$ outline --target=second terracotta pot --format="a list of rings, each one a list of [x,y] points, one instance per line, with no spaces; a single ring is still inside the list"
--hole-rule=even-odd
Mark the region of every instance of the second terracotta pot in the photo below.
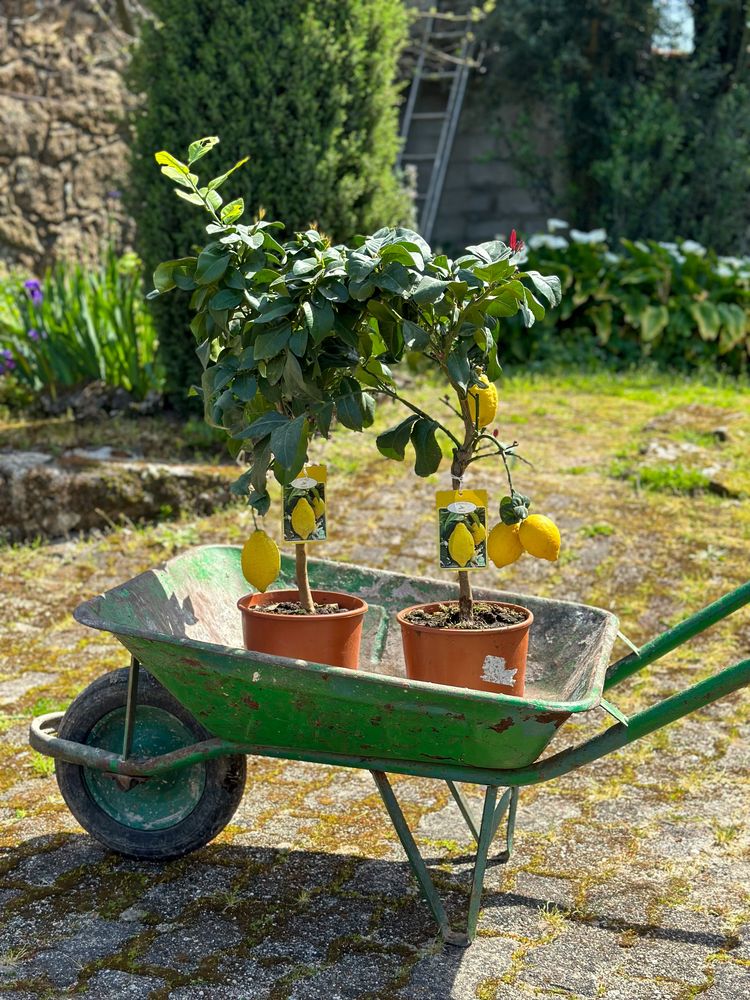
[[[505,627],[482,630],[435,628],[407,622],[406,616],[417,609],[430,612],[442,606],[438,603],[412,606],[398,613],[397,617],[401,626],[405,663],[407,676],[412,679],[523,697],[529,632],[534,617],[529,610],[517,605],[491,602],[496,606],[524,612],[527,617],[519,623]],[[457,602],[442,602],[449,605]]]
[[[246,649],[293,659],[303,659],[311,662],[354,669],[358,668],[363,621],[369,606],[362,600],[347,594],[313,590],[312,594],[315,604],[338,604],[346,610],[333,614],[286,615],[257,610],[259,605],[299,600],[298,590],[275,590],[264,593],[250,594],[240,598],[237,604],[242,616],[243,638]]]

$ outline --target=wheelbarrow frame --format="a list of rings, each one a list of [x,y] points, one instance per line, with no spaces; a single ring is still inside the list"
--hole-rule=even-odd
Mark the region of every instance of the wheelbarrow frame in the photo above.
[[[578,745],[521,767],[490,768],[435,761],[384,758],[367,754],[355,755],[295,747],[270,746],[218,738],[206,740],[160,756],[145,759],[131,757],[133,730],[136,714],[140,660],[131,656],[122,750],[120,754],[59,738],[56,733],[64,713],[50,713],[33,719],[29,743],[39,752],[70,763],[111,773],[122,787],[224,755],[247,754],[366,769],[371,772],[410,865],[446,943],[467,946],[476,934],[483,881],[492,842],[506,817],[504,848],[495,860],[503,864],[511,855],[520,787],[558,778],[621,748],[737,690],[750,684],[750,659],[743,660],[628,718],[602,697],[600,703],[616,721],[610,728]],[[392,773],[444,780],[477,844],[465,931],[455,932],[386,774]],[[697,612],[645,644],[612,664],[607,670],[603,686],[607,691],[750,602],[750,581]],[[481,818],[477,823],[468,802],[457,787],[457,781],[486,787]],[[270,659],[256,653],[259,662]]]

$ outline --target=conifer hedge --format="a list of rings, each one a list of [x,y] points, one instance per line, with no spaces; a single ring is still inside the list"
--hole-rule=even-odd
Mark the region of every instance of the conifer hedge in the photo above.
[[[408,221],[410,204],[393,170],[398,149],[397,62],[407,35],[407,14],[402,0],[339,0],[335,3],[293,0],[151,0],[152,20],[145,22],[130,70],[130,86],[140,97],[135,117],[128,203],[137,224],[137,244],[149,274],[158,262],[180,255],[191,242],[203,242],[204,219],[198,210],[190,218],[161,176],[153,158],[156,150],[185,148],[196,135],[220,134],[225,160],[252,158],[243,171],[245,205],[285,221],[292,232],[314,223],[336,240],[346,240],[357,232]],[[167,397],[178,410],[186,407],[186,391],[199,372],[186,303],[175,296],[153,302],[167,378]]]

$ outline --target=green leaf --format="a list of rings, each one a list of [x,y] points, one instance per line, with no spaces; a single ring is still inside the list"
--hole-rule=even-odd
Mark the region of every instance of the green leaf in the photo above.
[[[222,221],[228,225],[237,220],[244,213],[244,199],[238,198],[225,205],[221,210],[220,216]]]
[[[255,360],[268,360],[280,354],[287,347],[291,333],[291,325],[287,322],[269,330],[257,333],[253,343],[253,347]]]
[[[235,376],[232,386],[233,393],[243,402],[250,402],[255,398],[257,391],[257,380],[255,376],[248,374],[243,374]]]
[[[279,426],[271,433],[270,443],[271,451],[289,479],[294,478],[301,470],[305,462],[308,436],[307,435],[307,421],[305,416],[300,416]]]
[[[404,320],[402,328],[404,343],[407,349],[420,351],[429,344],[430,340],[429,334],[421,326],[408,320]]]
[[[545,308],[527,288],[524,289],[525,299],[525,303],[532,314],[535,320],[540,320],[544,318],[545,312]]]
[[[230,256],[223,247],[216,244],[210,244],[198,255],[195,274],[195,280],[197,284],[210,284],[222,277],[229,264]]]
[[[416,415],[411,415],[395,427],[378,435],[376,439],[376,445],[379,451],[387,458],[399,461],[403,461],[405,457],[405,449],[410,439],[413,425],[420,418]]]
[[[341,382],[335,403],[337,417],[341,424],[351,429],[359,431],[371,424],[374,417],[374,400],[369,394],[363,391],[357,380],[351,377],[345,377]]]
[[[594,325],[599,342],[604,345],[609,341],[613,328],[613,312],[611,303],[605,302],[589,308],[588,315]]]
[[[726,354],[745,340],[748,327],[748,317],[743,307],[735,303],[720,303],[717,307],[719,311],[723,324],[719,340],[719,354]]]
[[[411,298],[419,304],[426,304],[433,303],[441,298],[448,286],[448,282],[425,275],[411,294]]]
[[[327,335],[333,328],[335,316],[333,309],[328,301],[324,301],[321,306],[317,306],[309,301],[304,301],[303,306],[303,314],[305,325],[310,333],[315,344],[320,344]]]
[[[306,397],[307,393],[307,387],[304,380],[300,364],[295,354],[291,350],[287,350],[283,375],[286,391],[286,397],[294,399],[301,395]]]
[[[308,331],[301,327],[294,330],[291,335],[289,341],[289,349],[298,357],[303,357],[306,350],[308,339]]]
[[[641,338],[644,343],[650,343],[656,339],[666,327],[669,321],[669,312],[666,306],[662,305],[655,306],[650,304],[641,312],[640,321]],[[718,324],[716,332],[718,335]]]
[[[560,278],[556,275],[551,275],[543,276],[537,271],[528,271],[525,276],[529,279],[538,295],[545,299],[550,306],[556,306],[560,304],[562,295]]]
[[[210,136],[195,141],[190,144],[188,150],[188,164],[191,165],[196,162],[209,152],[212,148],[218,144],[220,140],[218,136]]]
[[[294,303],[286,297],[275,299],[261,300],[259,315],[252,321],[256,325],[260,325],[274,322],[294,311]]]
[[[248,469],[240,475],[240,477],[231,484],[230,491],[233,495],[245,497],[248,496],[251,484],[252,471]]]
[[[224,288],[217,292],[210,300],[210,308],[214,310],[226,310],[234,308],[244,301],[244,292],[236,289]]]
[[[414,472],[421,477],[426,477],[437,471],[442,459],[442,452],[435,436],[438,425],[431,419],[420,417],[415,421],[411,431],[411,438],[415,451],[415,463]]]
[[[155,154],[155,160],[158,165],[170,167],[181,174],[186,175],[190,173],[188,166],[163,149]]]
[[[249,157],[246,156],[239,161],[227,172],[210,181],[208,185],[208,190],[213,191],[222,185],[232,173],[248,161]]]
[[[241,440],[249,439],[255,441],[259,441],[263,438],[273,433],[273,431],[290,422],[288,417],[275,410],[271,410],[264,413],[246,427],[232,436],[236,439]]]
[[[718,337],[722,322],[721,316],[716,305],[711,302],[705,301],[693,303],[689,309],[698,327],[699,334],[704,341],[713,341]]]
[[[448,371],[451,377],[460,387],[465,392],[468,387],[469,381],[471,377],[471,368],[468,358],[468,354],[469,344],[464,341],[460,341],[454,349],[449,354],[447,360],[447,365]]]

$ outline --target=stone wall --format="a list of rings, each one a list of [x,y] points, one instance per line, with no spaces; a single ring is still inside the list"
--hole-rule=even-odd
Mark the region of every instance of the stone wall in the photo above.
[[[37,272],[59,258],[92,259],[110,232],[127,244],[132,236],[132,223],[124,217],[119,200],[108,195],[121,186],[127,154],[126,113],[133,104],[122,80],[134,35],[126,14],[134,0],[0,0],[0,267],[17,265]],[[515,227],[524,236],[544,225],[545,212],[525,189],[510,163],[507,141],[497,127],[489,128],[480,76],[472,74],[433,235],[434,243],[452,249],[508,233]],[[437,90],[432,97],[437,108],[444,106]]]
[[[123,5],[113,0],[2,0],[0,7],[0,263],[38,270],[60,257],[92,258],[109,232],[127,236],[131,224],[124,219],[118,199],[109,195],[120,187],[127,148],[123,118],[129,104],[122,77],[132,39],[116,20]]]

